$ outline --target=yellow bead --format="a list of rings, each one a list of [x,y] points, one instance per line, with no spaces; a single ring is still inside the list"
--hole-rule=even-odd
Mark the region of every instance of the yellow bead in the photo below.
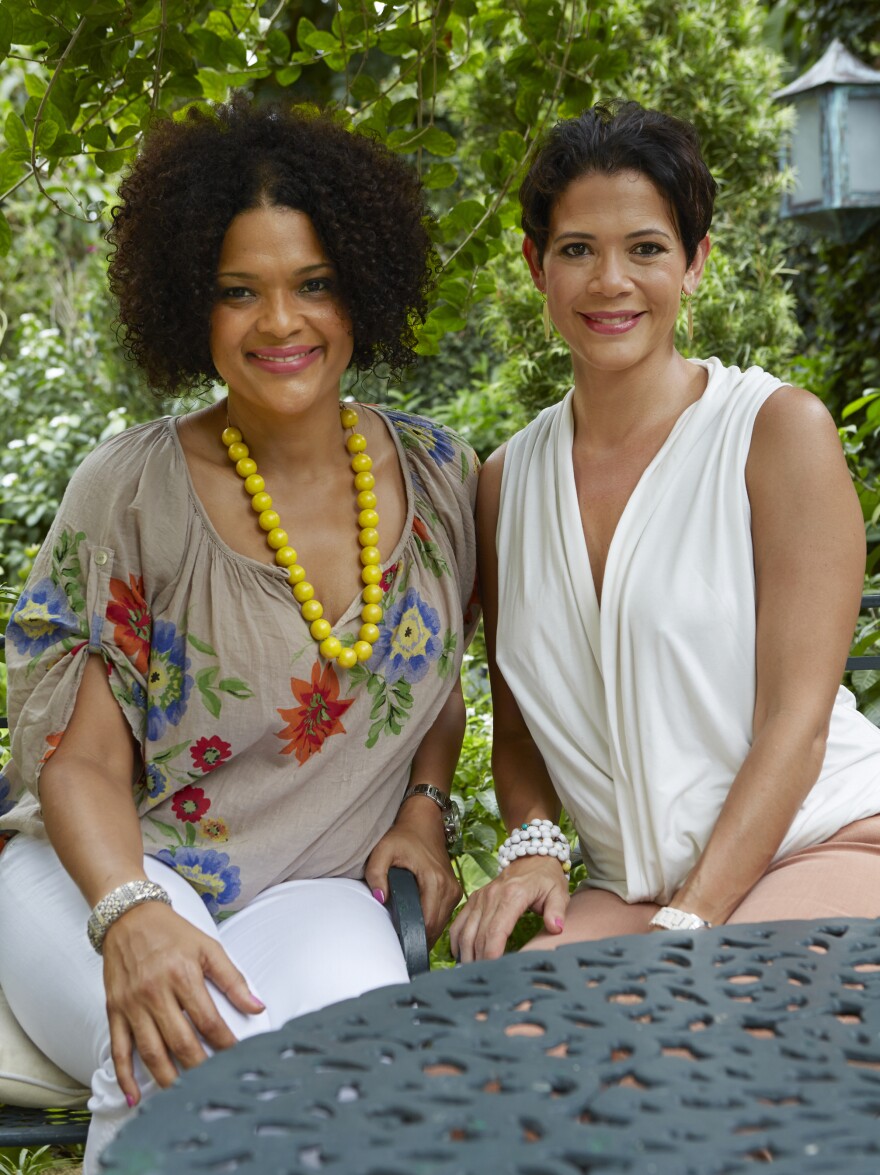
[[[378,530],[374,528],[365,528],[359,532],[359,542],[362,547],[367,548],[374,547],[378,544],[379,538]]]
[[[278,527],[280,523],[280,517],[276,511],[270,509],[262,512],[259,517],[259,524],[262,529],[268,532]]]
[[[331,635],[322,640],[319,646],[319,650],[322,656],[329,660],[336,659],[342,651],[342,647],[341,643],[337,637]]]
[[[372,527],[377,527],[379,520],[379,514],[373,509],[364,509],[359,513],[358,520],[359,526],[363,528]]]
[[[356,473],[369,471],[372,467],[372,459],[364,452],[358,452],[352,459],[350,463],[352,471]]]
[[[341,409],[340,414],[341,425],[345,428],[355,428],[358,422],[358,414],[352,407],[346,406]]]
[[[275,561],[279,566],[288,567],[296,563],[297,557],[297,552],[290,545],[286,545],[276,550],[275,557]]]
[[[365,436],[360,433],[354,433],[346,439],[346,448],[352,454],[360,453],[365,450],[367,442]]]
[[[253,473],[246,478],[245,483],[245,489],[249,494],[254,495],[265,489],[265,482],[261,475],[257,473]]]
[[[310,632],[314,640],[321,641],[330,636],[331,632],[331,627],[329,623],[326,619],[319,618],[314,620],[310,626]]]
[[[311,597],[302,603],[302,614],[304,619],[308,622],[317,621],[323,616],[323,608],[318,600]]]
[[[296,585],[305,579],[305,570],[300,564],[294,564],[288,568],[288,580],[292,585]]]
[[[378,548],[374,546],[367,546],[362,549],[360,555],[361,561],[364,566],[371,564],[379,564],[381,556]]]
[[[272,505],[272,497],[266,492],[263,491],[254,493],[251,502],[252,508],[259,513],[270,509]]]
[[[270,547],[277,550],[288,545],[289,538],[287,532],[280,527],[276,527],[269,532],[266,537],[267,542]]]
[[[357,662],[358,658],[354,648],[342,648],[337,657],[337,661],[340,666],[345,669],[351,669]]]
[[[375,485],[375,477],[369,472],[361,472],[356,475],[354,480],[357,491],[372,490]]]
[[[236,471],[241,477],[245,479],[256,472],[257,467],[255,461],[249,457],[244,457],[236,463],[235,467]]]
[[[361,611],[361,618],[366,623],[377,624],[383,620],[383,609],[379,604],[369,603],[364,605]]]
[[[377,503],[376,495],[370,490],[364,490],[357,495],[357,502],[359,509],[373,509]]]
[[[221,433],[221,440],[224,445],[229,446],[242,440],[242,435],[240,431],[233,426],[229,426]]]
[[[359,640],[352,646],[358,661],[364,661],[369,659],[373,653],[372,644],[367,641]]]
[[[249,450],[246,444],[240,441],[231,443],[228,447],[228,456],[234,463],[249,456]]]
[[[295,598],[298,602],[303,603],[310,600],[314,595],[314,588],[307,580],[302,580],[294,585],[293,593]]]
[[[371,564],[363,567],[361,575],[362,580],[366,585],[379,584],[382,578],[382,571],[380,566],[376,564]]]
[[[378,639],[380,634],[377,626],[372,623],[364,623],[359,630],[359,639],[373,645]]]
[[[377,584],[370,584],[362,590],[362,599],[365,603],[372,604],[377,604],[382,601],[384,594],[382,588]]]

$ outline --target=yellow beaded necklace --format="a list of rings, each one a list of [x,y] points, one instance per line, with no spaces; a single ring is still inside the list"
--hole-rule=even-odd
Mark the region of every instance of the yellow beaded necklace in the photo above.
[[[363,582],[360,637],[351,647],[344,647],[323,615],[323,607],[314,596],[314,587],[307,581],[305,569],[297,562],[297,554],[289,542],[278,513],[272,509],[272,499],[238,428],[228,425],[221,435],[221,440],[251,499],[252,508],[259,514],[259,525],[266,533],[267,544],[273,550],[276,563],[286,568],[294,596],[322,656],[347,669],[370,658],[382,618],[381,558],[378,546],[378,515],[376,511],[375,478],[371,471],[372,461],[366,452],[366,437],[354,430],[345,443],[350,454],[359,511],[361,577]],[[340,406],[340,419],[343,429],[355,429],[358,422],[357,412],[351,406]]]

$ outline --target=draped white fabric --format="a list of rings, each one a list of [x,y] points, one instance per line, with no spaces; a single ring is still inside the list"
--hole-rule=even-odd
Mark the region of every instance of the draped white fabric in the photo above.
[[[506,453],[497,534],[499,569],[498,664],[518,703],[563,804],[578,830],[592,885],[614,891],[628,901],[668,901],[696,862],[751,741],[755,692],[755,582],[745,469],[755,417],[780,382],[755,366],[744,373],[713,358],[701,362],[710,376],[703,397],[684,411],[638,483],[620,519],[607,557],[600,608],[597,601],[579,510],[572,464],[573,420],[571,392],[511,440]],[[852,695],[842,687],[837,696],[823,771],[786,835],[778,856],[825,839],[845,824],[880,811],[880,732],[855,710]]]

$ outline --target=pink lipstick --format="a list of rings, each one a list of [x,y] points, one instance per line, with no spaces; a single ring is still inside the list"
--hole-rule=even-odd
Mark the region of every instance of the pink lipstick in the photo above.
[[[287,346],[285,347],[264,347],[247,353],[248,361],[262,370],[275,374],[288,374],[297,373],[307,368],[323,353],[320,346]]]
[[[636,327],[644,312],[622,310],[624,311],[580,313],[582,319],[587,327],[596,333],[604,335],[618,335],[626,333]]]

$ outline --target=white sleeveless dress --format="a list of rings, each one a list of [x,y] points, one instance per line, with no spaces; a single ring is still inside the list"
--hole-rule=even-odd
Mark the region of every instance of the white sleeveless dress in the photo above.
[[[699,362],[710,376],[702,398],[685,410],[639,481],[618,523],[606,562],[601,610],[597,601],[580,515],[572,466],[573,404],[571,392],[510,440],[506,453],[496,539],[499,567],[498,664],[517,701],[563,805],[578,830],[591,885],[613,891],[627,901],[669,901],[699,857],[752,740],[755,697],[755,578],[745,469],[755,417],[780,382],[755,366],[744,373],[713,358]],[[824,767],[781,844],[777,858],[827,838],[848,823],[880,812],[880,732],[856,710],[852,694],[841,686],[834,705]]]

